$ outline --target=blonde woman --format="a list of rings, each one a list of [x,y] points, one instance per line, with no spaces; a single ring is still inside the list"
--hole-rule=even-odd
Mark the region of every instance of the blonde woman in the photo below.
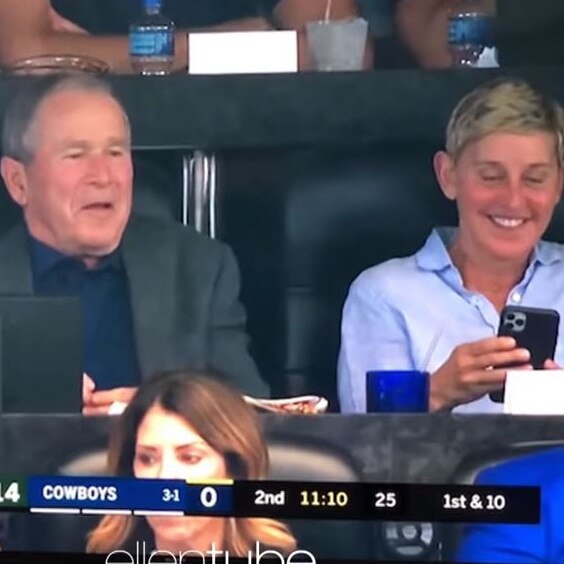
[[[268,467],[268,452],[256,415],[237,392],[224,384],[200,375],[179,372],[160,375],[142,385],[123,414],[111,439],[108,459],[111,473],[118,476],[134,476],[140,478],[187,479],[214,479],[225,478],[254,480],[266,478]],[[89,534],[87,552],[105,552],[132,547],[143,540],[148,548],[176,553],[190,550],[204,552],[213,547],[234,556],[245,556],[254,551],[256,541],[263,547],[286,554],[295,550],[296,542],[289,530],[280,522],[263,518],[246,518],[154,516],[140,517],[109,515]]]
[[[372,369],[424,369],[430,371],[430,409],[463,412],[502,412],[502,405],[491,401],[488,394],[502,388],[507,371],[494,367],[515,364],[528,367],[530,358],[529,350],[517,348],[513,338],[496,337],[500,314],[505,304],[555,308],[564,317],[564,245],[541,241],[563,192],[564,121],[562,107],[522,80],[503,78],[483,85],[466,95],[453,110],[446,132],[446,150],[437,152],[434,159],[435,174],[443,194],[458,205],[458,226],[435,228],[416,255],[391,260],[363,272],[351,286],[343,312],[341,348],[338,367],[340,403],[343,411],[365,411],[365,373]],[[560,366],[564,361],[564,333],[561,329],[554,358]],[[555,368],[554,359],[546,359],[544,368]]]

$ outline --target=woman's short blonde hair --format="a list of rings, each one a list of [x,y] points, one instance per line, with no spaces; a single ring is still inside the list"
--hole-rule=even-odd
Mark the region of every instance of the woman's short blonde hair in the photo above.
[[[564,111],[559,103],[541,93],[524,80],[512,78],[501,78],[487,83],[468,93],[457,105],[451,115],[446,132],[446,151],[456,161],[468,144],[493,133],[516,133],[547,132],[555,136],[558,161],[560,165],[564,162]]]

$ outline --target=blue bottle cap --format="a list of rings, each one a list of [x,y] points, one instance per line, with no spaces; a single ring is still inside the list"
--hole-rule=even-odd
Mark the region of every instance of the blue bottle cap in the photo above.
[[[162,0],[144,0],[144,3],[145,9],[155,9],[159,10],[162,6]]]

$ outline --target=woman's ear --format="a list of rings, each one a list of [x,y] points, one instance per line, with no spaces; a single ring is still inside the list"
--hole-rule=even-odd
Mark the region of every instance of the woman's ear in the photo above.
[[[559,189],[557,199],[557,204],[561,199],[563,194],[564,184],[564,164],[559,167],[558,177],[558,181]]]
[[[0,161],[0,171],[7,189],[13,200],[20,206],[25,207],[28,199],[27,188],[27,177],[24,166],[22,163],[10,157],[3,157]]]
[[[454,162],[451,156],[444,151],[439,151],[434,155],[433,163],[435,174],[442,191],[447,198],[451,200],[456,200],[456,192],[454,168]]]

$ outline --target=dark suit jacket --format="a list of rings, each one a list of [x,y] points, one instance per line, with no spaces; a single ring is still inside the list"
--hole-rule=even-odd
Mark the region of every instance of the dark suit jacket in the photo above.
[[[245,312],[238,299],[240,282],[238,268],[232,251],[225,245],[197,233],[191,228],[179,224],[142,217],[132,217],[125,231],[120,247],[128,278],[135,336],[142,378],[146,378],[159,371],[188,368],[218,372],[243,391],[251,395],[266,397],[269,393],[268,386],[261,380],[256,367],[247,350],[248,339],[245,332]],[[33,294],[33,280],[25,227],[21,223],[0,240],[0,294]]]

